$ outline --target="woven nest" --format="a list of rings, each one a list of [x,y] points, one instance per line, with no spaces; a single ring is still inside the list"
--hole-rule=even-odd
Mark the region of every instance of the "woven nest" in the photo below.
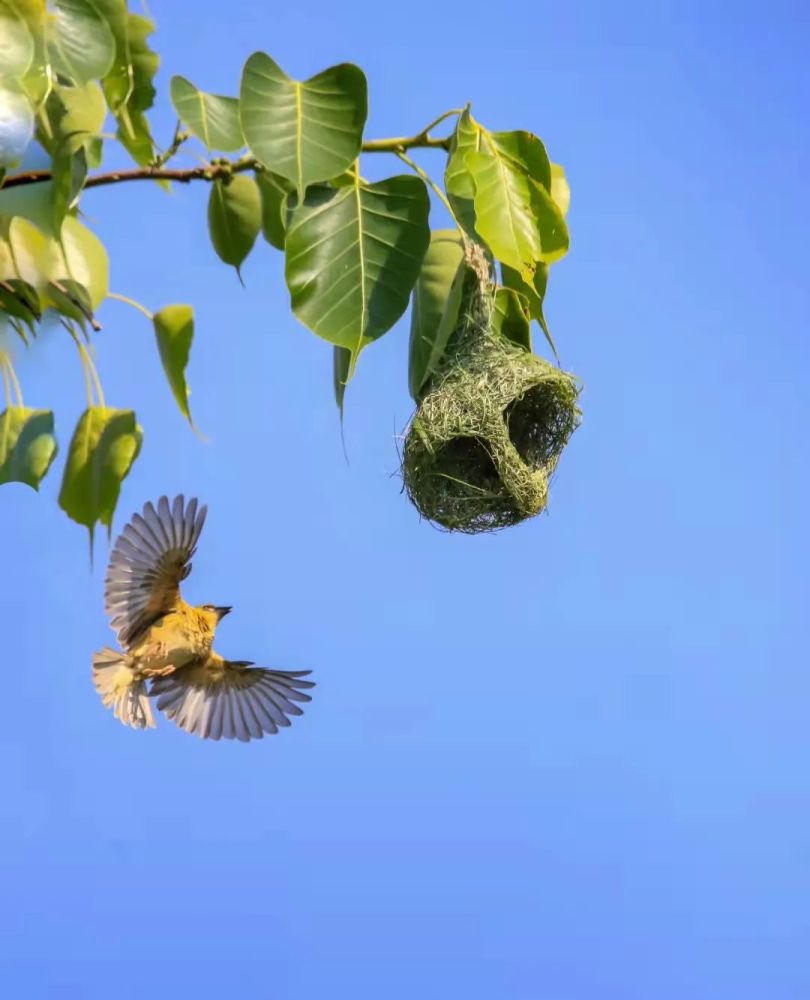
[[[448,530],[478,534],[516,524],[542,512],[547,505],[549,482],[564,448],[580,421],[576,378],[491,331],[486,296],[481,292],[450,339],[444,360],[425,393],[407,431],[402,458],[402,471],[407,494],[422,516]]]

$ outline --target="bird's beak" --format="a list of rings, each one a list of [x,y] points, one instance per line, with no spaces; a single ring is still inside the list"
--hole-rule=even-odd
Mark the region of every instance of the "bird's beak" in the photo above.
[[[218,617],[218,621],[221,621],[225,616],[231,612],[232,607],[228,606],[222,606],[214,608]]]

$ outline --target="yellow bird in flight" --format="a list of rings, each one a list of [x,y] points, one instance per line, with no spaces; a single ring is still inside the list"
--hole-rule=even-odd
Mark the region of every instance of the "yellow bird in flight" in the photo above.
[[[250,661],[228,661],[211,648],[217,624],[232,608],[212,605],[191,606],[181,598],[179,585],[191,572],[191,563],[208,510],[194,498],[186,504],[181,494],[170,504],[164,495],[155,506],[150,502],[126,526],[113,547],[105,583],[105,608],[123,651],[106,647],[93,655],[92,678],[103,702],[123,724],[139,729],[155,727],[150,699],[156,699],[156,707],[180,727],[205,739],[257,739],[290,725],[289,716],[304,714],[297,703],[312,700],[304,691],[316,685],[304,679],[311,671],[290,672],[255,668]]]

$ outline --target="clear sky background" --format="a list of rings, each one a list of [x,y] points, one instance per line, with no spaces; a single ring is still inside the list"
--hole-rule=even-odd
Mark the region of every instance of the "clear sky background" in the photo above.
[[[411,414],[406,382],[407,320],[365,353],[347,396],[347,468],[331,391],[331,351],[291,317],[279,254],[261,243],[243,268],[247,290],[213,254],[206,234],[204,185],[165,194],[147,184],[90,191],[81,204],[111,251],[113,288],[150,304],[194,302],[198,332],[189,372],[195,418],[213,443],[200,444],[175,410],[146,320],[117,302],[103,306],[97,355],[108,403],[135,406],[146,434],[142,455],[124,487],[115,527],[161,492],[198,494],[211,508],[186,596],[236,607],[220,631],[221,652],[270,666],[316,670],[319,687],[306,715],[281,735],[250,745],[205,743],[164,722],[156,733],[129,732],[104,711],[90,682],[90,654],[112,638],[101,607],[106,540],[90,573],[85,533],[56,508],[61,460],[38,497],[23,487],[2,488],[2,689],[0,833],[0,991],[21,998],[220,996],[550,1000],[803,1000],[810,995],[810,691],[807,632],[810,151],[810,13],[797,3],[535,3],[519,5],[152,2],[162,63],[156,133],[171,136],[168,77],[181,72],[206,89],[235,94],[242,61],[259,47],[300,78],[347,59],[363,66],[370,82],[369,137],[408,133],[467,99],[486,126],[535,130],[570,176],[572,252],[553,272],[547,310],[565,366],[584,379],[584,421],[561,462],[547,516],[490,537],[450,537],[421,522],[400,491],[395,438]],[[80,368],[69,344],[55,338],[18,366],[28,403],[56,408],[63,457],[84,397]],[[374,178],[402,172],[397,160],[365,158],[363,172]],[[427,151],[419,162],[440,177],[442,156]]]

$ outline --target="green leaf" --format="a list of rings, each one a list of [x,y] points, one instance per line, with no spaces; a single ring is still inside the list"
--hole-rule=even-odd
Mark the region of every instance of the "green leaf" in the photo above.
[[[92,547],[95,524],[100,523],[110,529],[121,486],[140,450],[143,430],[137,425],[134,411],[91,407],[81,416],[70,444],[59,497],[59,504],[72,520],[89,528]]]
[[[57,95],[64,108],[64,113],[59,123],[59,129],[63,144],[69,151],[74,152],[81,146],[87,144],[101,132],[106,118],[107,110],[102,90],[96,82],[91,82],[84,86],[62,87],[58,89]]]
[[[25,21],[8,0],[0,0],[0,80],[5,79],[18,82],[27,73],[34,59],[35,49],[34,40]]]
[[[148,45],[147,38],[154,30],[153,22],[139,15],[127,12],[125,0],[92,0],[112,32],[116,45],[116,52],[112,68],[102,81],[105,97],[118,122],[117,138],[140,166],[148,165],[154,155],[154,145],[145,112],[153,105],[155,94],[153,80],[159,65],[159,57]]]
[[[468,152],[481,150],[485,130],[473,119],[468,105],[458,119],[452,138],[445,174],[445,189],[457,220],[472,239],[478,242],[479,237],[475,229],[475,216],[474,201],[475,187],[465,159]]]
[[[0,168],[16,166],[22,159],[34,135],[34,115],[28,96],[17,86],[5,85],[0,81]]]
[[[42,318],[42,308],[37,290],[30,284],[18,278],[9,276],[4,277],[0,273],[0,309],[9,315],[23,321],[33,333],[34,329],[34,324]]]
[[[421,390],[440,360],[450,335],[457,321],[461,303],[465,271],[463,243],[457,230],[439,230],[431,233],[431,241],[423,260],[421,270],[413,292],[409,353],[409,389],[414,400],[418,400]]]
[[[517,292],[508,288],[498,288],[495,293],[494,305],[492,315],[492,328],[495,333],[502,336],[530,352],[532,348],[531,341],[530,323],[528,315],[528,308]]]
[[[342,418],[344,406],[345,392],[352,375],[352,352],[343,347],[333,346],[333,386],[336,402]]]
[[[263,170],[256,173],[255,177],[260,192],[262,208],[262,232],[265,240],[277,249],[284,250],[286,233],[287,196],[290,190],[289,182],[267,171]]]
[[[551,170],[551,181],[550,192],[553,199],[558,206],[563,215],[566,216],[568,212],[570,204],[570,188],[568,184],[564,169],[561,165],[552,163],[550,166]]]
[[[172,103],[178,116],[188,127],[191,132],[204,143],[209,150],[218,150],[232,152],[241,149],[245,144],[239,117],[239,99],[210,94],[200,90],[182,76],[173,76],[170,83],[170,94]]]
[[[544,186],[529,173],[526,164],[517,160],[518,142],[509,147],[511,155],[504,155],[502,144],[490,146],[487,152],[468,152],[465,160],[475,184],[476,231],[499,260],[519,271],[526,280],[530,281],[538,263],[551,263],[564,255],[568,248],[568,232],[561,212]]]
[[[153,320],[159,353],[166,376],[177,404],[185,418],[192,424],[188,400],[189,392],[185,374],[194,333],[194,320],[192,307],[184,304],[166,306],[153,316]]]
[[[96,8],[92,0],[56,0],[55,27],[49,39],[49,50],[51,62],[57,72],[80,85],[105,77],[112,68],[116,51],[116,44],[111,28]]]
[[[38,410],[21,407],[10,407],[0,415],[0,484],[15,482],[23,483],[38,491],[40,483],[47,473],[57,453],[57,445],[54,435],[54,417],[52,411]]]
[[[555,357],[559,361],[558,353],[544,314],[544,302],[547,286],[549,271],[549,265],[539,264],[536,270],[531,283],[526,283],[518,272],[502,264],[501,269],[503,284],[508,288],[513,289],[525,299],[530,317],[537,320]]]
[[[80,148],[76,153],[63,153],[54,157],[52,163],[53,193],[53,225],[56,232],[60,232],[63,221],[68,211],[75,203],[83,187],[87,174],[87,162],[84,149]]]
[[[248,59],[243,70],[240,95],[240,113],[243,132],[252,153],[267,169],[295,183],[300,201],[309,185],[335,177],[347,169],[359,155],[367,112],[367,84],[362,70],[351,64],[337,65],[303,82],[293,80],[266,54],[257,51]]]
[[[357,180],[353,186],[336,189],[329,186],[310,187],[302,204],[290,194],[286,247],[285,273],[294,313],[300,321],[319,336],[352,352],[353,366],[361,349],[391,328],[404,312],[430,240],[428,221],[429,201],[424,183],[414,176],[396,176],[372,185]]]
[[[228,182],[216,181],[212,184],[208,204],[208,221],[210,238],[215,251],[222,261],[234,267],[241,281],[240,267],[252,249],[262,224],[262,205],[258,187],[254,179],[243,174],[237,174]]]
[[[71,215],[64,219],[61,235],[62,260],[57,256],[50,274],[51,280],[70,279],[85,287],[88,292],[93,311],[97,309],[103,300],[107,297],[109,289],[109,263],[106,251],[100,240],[86,227]]]

